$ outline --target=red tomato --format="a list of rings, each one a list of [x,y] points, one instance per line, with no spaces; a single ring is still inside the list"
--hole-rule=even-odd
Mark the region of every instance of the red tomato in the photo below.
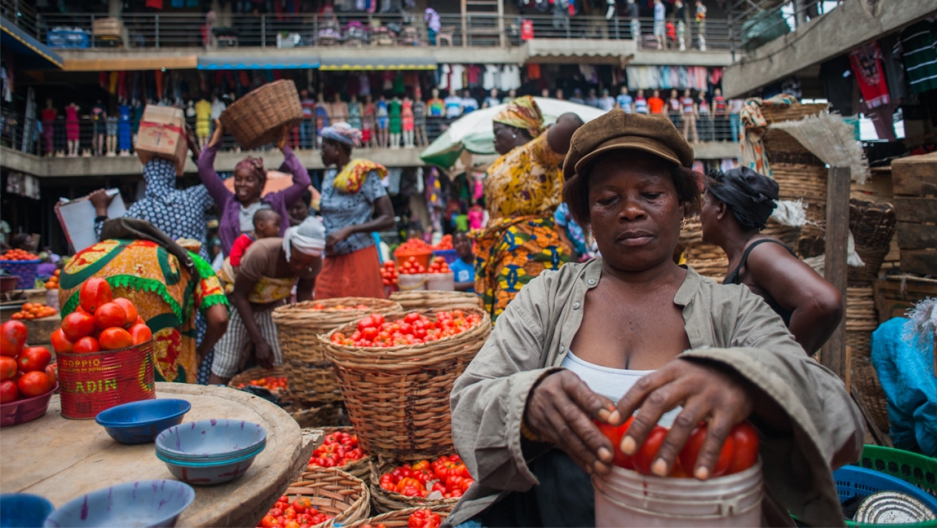
[[[129,328],[135,324],[139,316],[137,310],[132,302],[125,298],[115,298],[112,302],[121,306],[126,313],[126,318],[123,327],[125,328]]]
[[[631,424],[634,418],[630,418],[620,426],[615,427],[603,422],[596,420],[595,422],[604,436],[605,436],[611,441],[613,448],[613,464],[619,467],[630,469],[634,469],[632,457],[621,451],[621,441]]]
[[[115,327],[123,328],[127,318],[127,313],[119,304],[111,302],[101,305],[95,312],[94,317],[96,329],[103,330]]]
[[[265,515],[261,521],[261,526],[265,528],[272,528],[278,524],[275,517],[271,515]]]
[[[4,404],[12,402],[18,399],[19,395],[19,391],[17,385],[17,383],[9,379],[0,381],[0,404]]]
[[[702,424],[693,431],[679,455],[683,468],[691,475],[695,474],[696,464],[699,452],[705,440],[707,428],[705,424]],[[709,476],[720,476],[726,474],[733,457],[734,447],[734,442],[731,436],[726,440],[722,447],[715,467]]]
[[[146,324],[142,317],[138,316],[135,324]]]
[[[57,379],[57,363],[52,363],[47,365],[44,372],[48,375],[53,386],[53,388],[55,384]]]
[[[733,427],[731,434],[731,438],[734,443],[734,453],[726,474],[732,474],[740,472],[750,468],[756,463],[758,457],[759,447],[759,441],[757,432],[753,426],[747,422],[743,422]]]
[[[76,311],[66,316],[62,321],[61,328],[68,340],[75,342],[84,337],[91,335],[95,330],[95,321],[94,317],[85,313],[81,313]]]
[[[129,330],[132,340],[132,345],[138,345],[144,343],[152,338],[152,333],[149,327],[144,324],[134,324]]]
[[[8,380],[16,376],[18,366],[17,365],[17,360],[8,356],[0,356],[0,381]]]
[[[50,363],[52,358],[51,353],[46,347],[25,347],[17,360],[17,363],[21,372],[44,371],[45,367]]]
[[[103,350],[117,350],[129,347],[133,345],[133,339],[128,331],[118,327],[111,327],[102,331],[99,341],[100,345]]]
[[[96,313],[97,309],[103,305],[112,302],[113,298],[111,289],[109,285],[104,279],[98,278],[89,278],[82,286],[79,293],[79,302],[82,308],[87,312],[91,314]]]
[[[100,351],[100,346],[97,340],[92,337],[83,337],[74,343],[73,349],[73,353],[77,354],[97,352]]]
[[[17,356],[25,345],[28,335],[28,330],[23,322],[12,320],[3,323],[0,327],[0,355],[12,357]]]
[[[644,474],[652,474],[651,467],[655,459],[660,446],[667,435],[668,429],[658,425],[652,430],[636,453],[632,456],[635,471]]]
[[[64,352],[67,353],[72,352],[74,343],[65,336],[64,331],[60,328],[52,333],[50,338],[52,346],[56,353],[60,353]]]
[[[41,395],[47,392],[53,388],[53,384],[44,372],[33,371],[25,373],[17,382],[17,387],[24,398],[27,398]]]

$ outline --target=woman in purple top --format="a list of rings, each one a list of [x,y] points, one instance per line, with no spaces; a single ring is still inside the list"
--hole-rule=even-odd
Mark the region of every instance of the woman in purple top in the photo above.
[[[261,159],[248,157],[238,163],[234,171],[234,192],[228,190],[214,168],[214,161],[224,134],[224,129],[220,122],[216,120],[216,127],[210,142],[199,158],[198,165],[199,176],[220,210],[220,218],[218,235],[221,240],[222,251],[226,257],[229,253],[234,241],[239,235],[253,230],[253,216],[258,210],[268,208],[280,214],[281,218],[289,218],[287,209],[300,199],[311,183],[308,173],[286,142],[289,136],[289,128],[285,126],[278,146],[285,156],[279,171],[291,174],[293,178],[293,185],[283,190],[261,196],[266,182],[266,172]],[[284,235],[290,223],[281,222],[280,236]]]

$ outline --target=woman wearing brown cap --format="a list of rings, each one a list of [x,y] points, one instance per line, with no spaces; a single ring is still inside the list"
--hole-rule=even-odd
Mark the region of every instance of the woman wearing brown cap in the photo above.
[[[449,526],[476,519],[486,526],[594,526],[592,474],[607,474],[613,459],[613,444],[596,429],[594,418],[617,426],[634,414],[634,421],[619,447],[632,455],[658,422],[671,428],[650,466],[656,475],[668,475],[690,433],[702,421],[708,422],[708,432],[695,467],[684,469],[698,479],[708,480],[731,427],[747,419],[759,430],[766,495],[761,509],[768,524],[792,525],[788,510],[810,525],[843,525],[831,469],[858,459],[863,439],[861,416],[840,380],[805,354],[777,315],[746,287],[720,285],[672,262],[683,219],[696,213],[700,202],[700,187],[689,168],[694,158],[690,147],[667,118],[613,111],[583,126],[574,134],[564,166],[564,198],[579,223],[591,226],[602,257],[584,264],[570,264],[530,281],[502,315],[482,350],[455,384],[451,396],[453,439],[476,481],[446,521]]]
[[[809,354],[819,350],[835,329],[842,317],[844,308],[840,293],[794,254],[792,250],[776,239],[760,233],[777,204],[778,190],[777,182],[746,167],[742,167],[724,172],[712,170],[706,179],[706,189],[700,214],[703,241],[720,246],[728,254],[730,271],[724,280],[723,284],[744,284],[763,299],[782,319],[797,341]]]
[[[533,98],[526,96],[513,100],[506,109],[495,115],[493,124],[495,149],[501,156],[489,167],[485,181],[486,206],[490,216],[488,226],[477,238],[476,291],[481,297],[493,323],[525,284],[545,270],[553,270],[570,261],[572,249],[562,243],[553,219],[555,210],[561,204],[563,179],[560,167],[569,145],[570,138],[583,121],[574,114],[563,114],[550,129],[544,130],[542,114]]]

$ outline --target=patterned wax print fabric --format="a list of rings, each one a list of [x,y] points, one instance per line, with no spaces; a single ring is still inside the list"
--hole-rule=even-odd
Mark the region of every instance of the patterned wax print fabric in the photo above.
[[[485,192],[490,218],[488,227],[476,236],[476,280],[475,291],[482,297],[485,307],[494,322],[521,288],[545,269],[556,269],[571,259],[568,251],[563,245],[556,230],[553,215],[560,203],[563,180],[560,164],[565,156],[552,151],[545,132],[535,139],[499,158],[490,166],[485,181]]]
[[[339,191],[336,187],[335,182],[338,172],[335,168],[327,171],[323,181],[320,203],[320,211],[326,231],[326,236],[338,230],[351,225],[356,225],[370,221],[373,217],[374,203],[380,198],[387,195],[377,171],[370,171],[358,191],[354,193],[346,193]],[[347,254],[373,245],[374,241],[368,233],[356,233],[334,246],[334,255]]]
[[[62,317],[74,311],[78,305],[78,294],[81,284],[90,277],[104,278],[111,286],[114,296],[127,298],[133,303],[153,334],[157,381],[196,383],[197,374],[196,355],[197,338],[196,311],[204,311],[216,304],[229,305],[220,283],[208,263],[194,253],[190,253],[199,276],[193,276],[164,248],[150,241],[109,239],[95,244],[78,253],[63,270],[60,281],[60,300]]]

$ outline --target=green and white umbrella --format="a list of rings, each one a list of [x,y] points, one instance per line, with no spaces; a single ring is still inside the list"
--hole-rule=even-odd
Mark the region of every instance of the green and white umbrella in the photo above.
[[[496,154],[493,141],[494,137],[492,126],[494,116],[506,107],[506,103],[492,107],[474,111],[451,123],[448,129],[427,147],[420,156],[425,163],[445,169],[453,166],[464,150],[474,154],[487,155]],[[559,116],[568,113],[576,113],[585,123],[602,115],[606,112],[593,107],[555,99],[535,97],[535,101],[543,114],[545,126],[554,123]]]

